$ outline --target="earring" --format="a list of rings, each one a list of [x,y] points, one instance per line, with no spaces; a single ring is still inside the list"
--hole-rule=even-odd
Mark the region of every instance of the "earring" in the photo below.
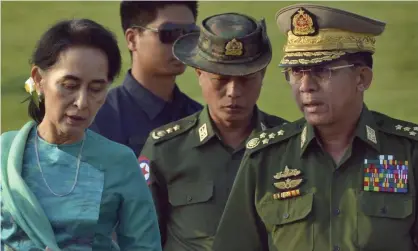
[[[44,100],[44,96],[42,92],[38,94],[38,98],[39,102],[43,102]]]

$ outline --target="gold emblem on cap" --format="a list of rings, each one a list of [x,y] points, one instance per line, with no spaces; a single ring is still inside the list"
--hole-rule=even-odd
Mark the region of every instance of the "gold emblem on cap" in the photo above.
[[[242,42],[239,41],[234,38],[226,44],[225,49],[225,55],[232,56],[241,56],[243,53],[243,46]]]
[[[316,32],[313,21],[313,18],[301,8],[300,8],[297,13],[293,16],[292,20],[293,28],[293,34],[298,35],[308,35],[312,34]]]

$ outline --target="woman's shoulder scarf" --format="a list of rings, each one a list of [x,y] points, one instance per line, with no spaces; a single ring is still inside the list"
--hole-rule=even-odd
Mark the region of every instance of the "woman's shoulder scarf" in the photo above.
[[[29,133],[36,123],[28,122],[18,131],[7,132],[1,135],[1,175],[2,201],[6,210],[10,213],[14,220],[37,246],[44,249],[47,247],[53,251],[60,251],[55,239],[55,236],[49,220],[45,214],[34,194],[30,190],[21,176],[24,152]]]

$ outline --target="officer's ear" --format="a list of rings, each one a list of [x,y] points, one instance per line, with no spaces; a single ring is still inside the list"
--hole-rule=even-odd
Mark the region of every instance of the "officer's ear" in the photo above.
[[[197,76],[199,79],[200,80],[201,75],[202,77],[202,71],[200,69],[196,69],[195,67],[195,71],[197,75]],[[197,81],[199,82],[199,85],[201,85],[201,81]]]
[[[200,77],[202,73],[203,72],[199,69],[195,69],[195,71],[198,77]]]
[[[132,52],[137,51],[137,41],[138,37],[137,35],[138,31],[136,29],[132,28],[128,28],[125,32],[125,37],[127,44],[128,49]]]
[[[367,66],[361,66],[359,67],[358,68],[358,74],[356,79],[356,83],[357,89],[358,91],[362,92],[368,89],[370,86],[372,82],[373,76],[373,72],[371,68]]]

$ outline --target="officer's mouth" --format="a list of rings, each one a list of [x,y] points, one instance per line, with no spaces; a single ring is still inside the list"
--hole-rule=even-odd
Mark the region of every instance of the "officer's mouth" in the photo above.
[[[228,106],[223,106],[223,107],[227,112],[234,113],[242,112],[244,109],[244,107],[237,105],[226,105]]]
[[[310,102],[305,102],[303,103],[303,107],[306,112],[310,112],[310,113],[322,111],[320,110],[326,105],[322,102],[316,101],[312,101]]]

